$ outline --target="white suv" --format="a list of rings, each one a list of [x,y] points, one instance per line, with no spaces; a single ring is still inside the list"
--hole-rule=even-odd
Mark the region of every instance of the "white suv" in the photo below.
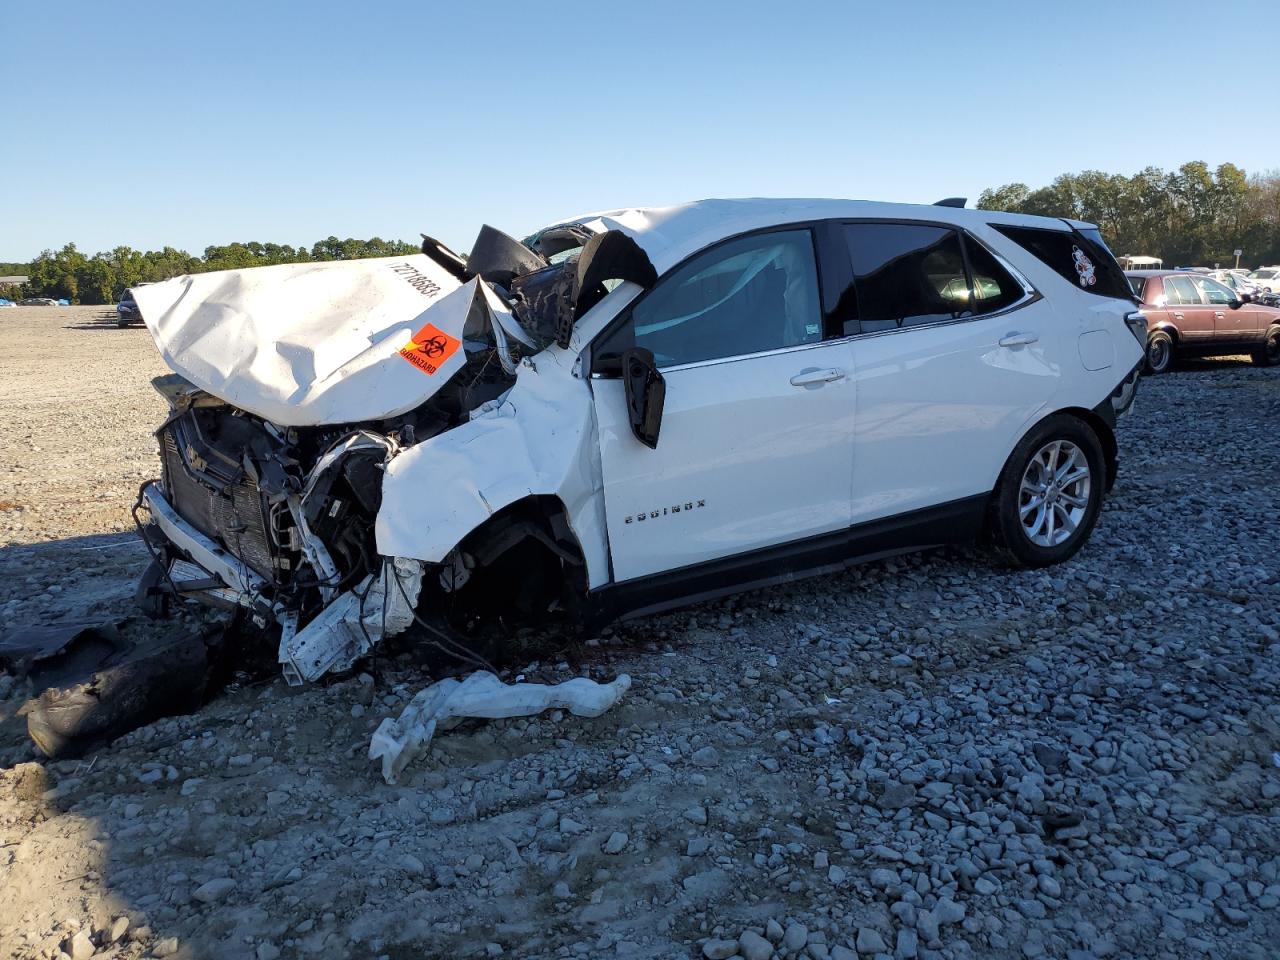
[[[1247,275],[1246,280],[1264,293],[1280,292],[1280,266],[1264,266],[1256,269]]]
[[[156,381],[173,408],[159,435],[164,479],[143,487],[144,532],[155,558],[139,594],[154,613],[175,596],[240,607],[281,627],[279,658],[291,683],[347,666],[382,638],[415,626],[440,642],[457,641],[447,628],[469,618],[515,620],[555,611],[586,622],[632,615],[933,545],[984,539],[1015,564],[1036,567],[1069,559],[1088,538],[1116,472],[1115,419],[1131,405],[1147,329],[1124,276],[1094,227],[1083,223],[938,206],[822,200],[713,200],[666,208],[620,210],[568,220],[518,242],[486,226],[466,261],[428,239],[421,256],[204,274],[137,289],[138,307],[175,375]]]

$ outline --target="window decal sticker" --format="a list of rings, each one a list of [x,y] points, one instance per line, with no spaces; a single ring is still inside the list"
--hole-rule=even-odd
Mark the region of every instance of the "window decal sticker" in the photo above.
[[[1073,245],[1071,253],[1081,287],[1092,286],[1096,284],[1095,268],[1092,262],[1077,245]]]
[[[432,324],[428,323],[413,335],[412,339],[400,349],[399,354],[416,367],[428,375],[434,375],[438,370],[460,346],[459,340],[444,333]]]

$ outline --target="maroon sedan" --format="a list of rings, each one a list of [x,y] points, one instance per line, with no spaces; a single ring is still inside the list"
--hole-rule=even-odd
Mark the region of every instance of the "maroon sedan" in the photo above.
[[[1136,270],[1125,272],[1134,291],[1142,302],[1142,311],[1148,318],[1146,365],[1150,373],[1162,373],[1169,369],[1176,357],[1249,354],[1257,365],[1268,366],[1280,363],[1280,310],[1241,299],[1227,286],[1203,274],[1181,271]]]

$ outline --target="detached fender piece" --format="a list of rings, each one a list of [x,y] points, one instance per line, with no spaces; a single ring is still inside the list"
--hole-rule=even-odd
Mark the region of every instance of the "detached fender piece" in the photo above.
[[[592,400],[588,386],[561,366],[571,364],[571,357],[554,348],[538,356],[537,365],[521,364],[515,385],[503,400],[473,416],[473,420],[405,450],[386,466],[381,507],[374,526],[378,553],[440,564],[466,536],[503,508],[532,495],[556,496],[564,505],[569,523],[584,556],[590,587],[607,582],[609,571],[602,498],[599,494],[600,465]]]

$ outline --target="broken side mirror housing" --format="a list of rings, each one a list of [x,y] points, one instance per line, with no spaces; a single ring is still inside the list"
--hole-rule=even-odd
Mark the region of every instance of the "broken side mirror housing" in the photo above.
[[[497,229],[486,224],[481,227],[465,265],[472,275],[477,275],[488,282],[509,288],[514,279],[540,270],[548,266],[547,261],[524,244]]]
[[[652,449],[656,449],[662,420],[665,397],[665,381],[657,368],[653,353],[646,348],[632,347],[624,351],[622,358],[622,367],[625,399],[631,428],[637,440]]]

